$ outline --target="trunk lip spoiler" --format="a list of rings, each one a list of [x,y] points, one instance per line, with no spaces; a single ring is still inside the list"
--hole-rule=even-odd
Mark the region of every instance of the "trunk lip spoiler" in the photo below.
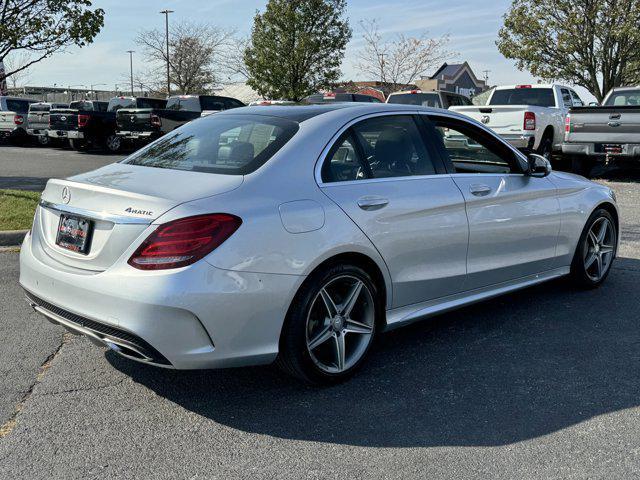
[[[40,200],[39,205],[42,207],[66,213],[74,214],[92,219],[107,221],[116,224],[126,224],[149,225],[155,220],[151,219],[112,214],[105,212],[97,212],[67,205],[57,204],[44,200]]]

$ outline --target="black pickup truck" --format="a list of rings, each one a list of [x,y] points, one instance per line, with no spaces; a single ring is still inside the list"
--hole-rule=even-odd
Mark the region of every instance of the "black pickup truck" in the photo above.
[[[120,105],[116,113],[117,135],[124,140],[135,144],[146,143],[159,137],[164,133],[161,130],[160,111],[165,110],[167,103],[167,99],[147,98],[120,97]]]
[[[158,117],[160,132],[164,134],[196,118],[217,112],[245,106],[244,103],[234,98],[220,96],[202,95],[180,95],[170,97],[167,101],[166,109],[161,110],[157,113]]]
[[[118,152],[124,144],[122,136],[117,135],[116,113],[121,109],[132,104],[136,105],[158,100],[141,97],[137,98],[123,97],[114,97],[108,102],[87,100],[71,102],[68,109],[50,111],[50,127],[47,134],[54,138],[68,138],[72,148],[80,150],[93,146],[101,147],[111,152]]]

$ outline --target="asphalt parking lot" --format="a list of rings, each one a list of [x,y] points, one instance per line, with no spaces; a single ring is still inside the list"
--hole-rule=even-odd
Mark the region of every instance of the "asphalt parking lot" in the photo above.
[[[28,308],[18,286],[18,252],[0,252],[0,372],[0,479],[76,478],[486,478],[497,479],[582,478],[640,479],[640,302],[640,173],[612,172],[600,179],[616,189],[624,221],[620,255],[604,287],[591,291],[578,291],[564,281],[553,282],[450,313],[382,336],[368,365],[356,378],[342,385],[321,389],[304,387],[270,367],[198,372],[174,372],[127,361],[94,346],[84,338],[67,335]],[[88,170],[122,157],[47,149],[2,147],[0,151],[0,188],[42,185],[43,179]]]

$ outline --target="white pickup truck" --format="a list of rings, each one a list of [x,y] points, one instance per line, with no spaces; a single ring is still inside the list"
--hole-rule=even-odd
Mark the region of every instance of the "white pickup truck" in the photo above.
[[[535,85],[516,85],[496,87],[490,96],[486,106],[456,106],[449,109],[468,116],[486,125],[518,149],[535,152],[550,159],[553,152],[561,152],[564,139],[565,119],[570,108],[584,104],[576,92],[569,87],[558,84],[537,84]]]
[[[37,101],[16,97],[0,96],[0,138],[16,140],[24,140],[27,136],[26,128],[27,124],[27,117],[30,104]]]

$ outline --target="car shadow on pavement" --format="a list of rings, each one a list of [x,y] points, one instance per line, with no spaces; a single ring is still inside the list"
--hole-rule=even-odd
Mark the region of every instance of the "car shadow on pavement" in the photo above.
[[[334,387],[316,388],[304,386],[279,373],[275,367],[183,372],[159,369],[128,361],[110,352],[106,354],[108,361],[135,381],[188,410],[235,429],[282,438],[376,447],[483,446],[502,445],[539,437],[607,413],[638,406],[640,387],[640,305],[637,301],[640,260],[625,258],[619,259],[607,282],[599,290],[579,291],[563,280],[538,286],[428,320],[382,335],[367,365],[352,379]]]
[[[35,191],[43,191],[49,178],[17,176],[8,176],[10,177],[0,176],[0,189],[28,190]]]

